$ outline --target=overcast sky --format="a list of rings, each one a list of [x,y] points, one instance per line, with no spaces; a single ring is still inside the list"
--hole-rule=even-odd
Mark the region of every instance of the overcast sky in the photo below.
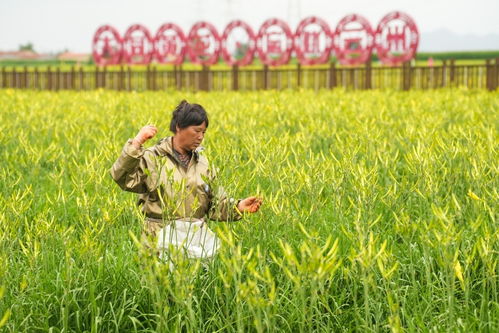
[[[132,23],[142,23],[154,34],[161,24],[171,22],[179,24],[186,33],[197,20],[206,20],[212,23],[222,32],[227,23],[234,19],[243,19],[257,31],[263,21],[271,17],[276,17],[286,20],[294,31],[299,21],[307,16],[316,15],[326,20],[333,29],[342,17],[353,12],[365,16],[374,27],[383,16],[390,11],[397,10],[403,11],[414,18],[422,34],[444,29],[457,34],[482,36],[489,35],[499,35],[499,0],[476,0],[472,1],[456,0],[344,0],[340,1],[324,0],[252,0],[248,1],[238,0],[145,0],[139,1],[117,0],[0,0],[0,50],[17,50],[21,43],[32,42],[38,52],[57,52],[67,48],[75,52],[90,52],[92,36],[98,27],[103,24],[114,25],[122,35]]]

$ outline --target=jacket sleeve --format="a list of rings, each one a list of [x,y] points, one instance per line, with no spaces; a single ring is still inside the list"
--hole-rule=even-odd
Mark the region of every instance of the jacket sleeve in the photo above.
[[[155,156],[153,152],[142,147],[138,149],[132,145],[132,140],[128,140],[123,149],[121,154],[111,168],[110,173],[113,179],[123,190],[138,193],[146,193],[155,191],[158,178],[155,165]]]
[[[236,200],[233,198],[229,198],[223,187],[217,185],[216,173],[210,169],[208,173],[209,181],[209,188],[210,186],[209,197],[210,201],[208,213],[208,218],[212,220],[225,221],[236,221],[241,219],[242,215],[236,207],[240,200]]]

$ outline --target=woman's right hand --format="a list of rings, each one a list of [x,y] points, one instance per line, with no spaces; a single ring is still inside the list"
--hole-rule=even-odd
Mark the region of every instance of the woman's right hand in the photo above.
[[[156,135],[157,131],[157,128],[153,125],[147,125],[141,128],[141,129],[133,140],[133,144],[138,148],[142,145],[148,140],[152,138]]]

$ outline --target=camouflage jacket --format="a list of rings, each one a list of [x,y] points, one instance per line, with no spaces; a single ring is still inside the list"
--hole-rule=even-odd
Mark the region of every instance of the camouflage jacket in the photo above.
[[[242,217],[236,208],[237,201],[228,197],[222,187],[216,186],[214,169],[210,168],[207,158],[201,153],[204,148],[198,147],[192,154],[191,160],[187,168],[182,167],[180,162],[174,154],[172,146],[172,137],[168,137],[161,140],[154,146],[147,149],[142,148],[138,149],[132,145],[132,140],[128,140],[123,149],[121,154],[113,165],[110,171],[112,177],[123,190],[138,193],[139,197],[139,202],[146,217],[168,221],[179,219],[200,219],[206,217],[210,219],[224,221],[238,220]]]

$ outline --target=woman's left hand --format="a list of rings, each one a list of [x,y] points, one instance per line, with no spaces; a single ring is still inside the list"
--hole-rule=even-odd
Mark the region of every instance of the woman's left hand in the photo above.
[[[258,211],[263,201],[262,199],[257,197],[252,196],[247,198],[240,201],[237,206],[237,209],[242,213],[248,212],[249,213],[254,213]]]

